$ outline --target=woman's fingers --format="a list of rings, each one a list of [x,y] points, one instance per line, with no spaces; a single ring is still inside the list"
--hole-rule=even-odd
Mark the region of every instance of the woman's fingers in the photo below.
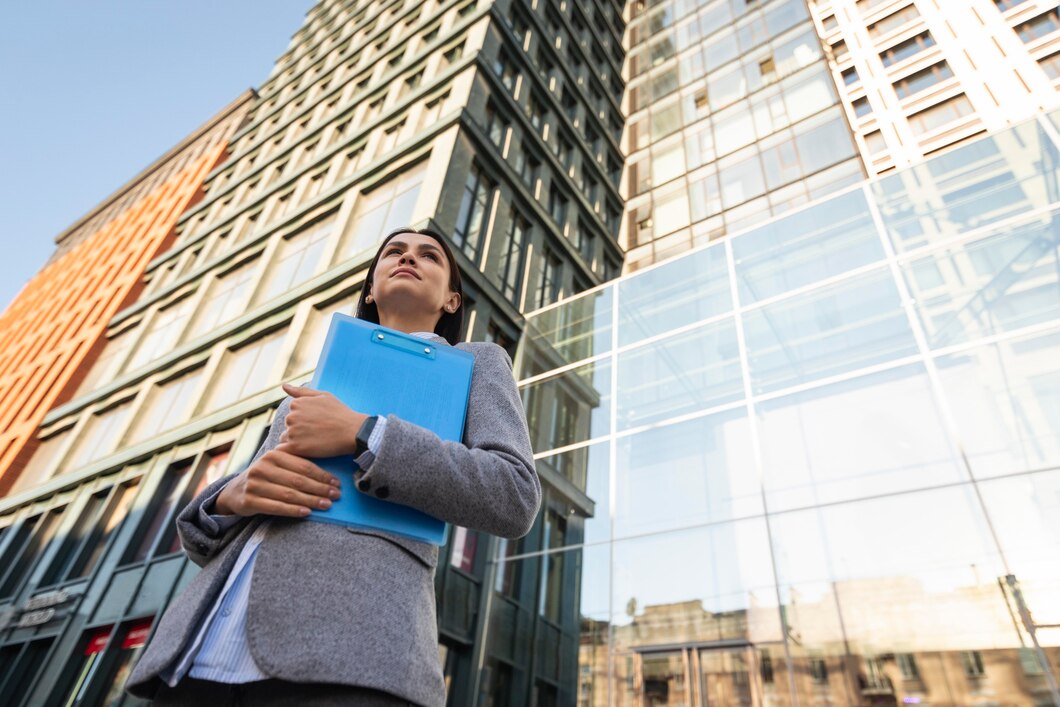
[[[274,513],[270,508],[279,508],[286,511],[282,515],[304,515],[300,508],[325,510],[331,506],[331,499],[303,492],[282,483],[275,483],[261,477],[247,480],[244,501],[248,508],[258,513]]]
[[[309,460],[286,451],[286,445],[282,444],[262,457],[267,458],[269,462],[276,467],[295,472],[317,483],[338,487],[339,479]]]

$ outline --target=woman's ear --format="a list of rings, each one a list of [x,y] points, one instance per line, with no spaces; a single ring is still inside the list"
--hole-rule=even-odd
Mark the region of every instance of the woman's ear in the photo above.
[[[446,312],[453,313],[460,307],[460,295],[457,293],[450,293],[450,295],[443,307]]]

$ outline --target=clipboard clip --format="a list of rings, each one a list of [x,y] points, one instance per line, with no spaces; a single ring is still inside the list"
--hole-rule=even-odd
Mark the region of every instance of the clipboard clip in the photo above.
[[[372,331],[371,336],[372,343],[378,344],[432,360],[436,358],[437,345],[420,338],[395,332],[387,329],[377,328]]]

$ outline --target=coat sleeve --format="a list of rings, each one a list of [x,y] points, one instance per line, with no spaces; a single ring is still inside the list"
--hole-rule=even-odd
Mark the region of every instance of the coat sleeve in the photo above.
[[[534,463],[525,416],[507,353],[494,343],[477,346],[463,442],[444,441],[427,429],[390,415],[377,453],[363,468],[358,484],[359,491],[415,508],[447,522],[508,538],[522,537],[531,529],[541,502],[541,487]]]
[[[217,515],[214,506],[215,499],[227,484],[247,467],[208,484],[178,515],[176,521],[177,531],[183,547],[189,558],[199,566],[203,566],[222,551],[255,517]],[[253,464],[264,454],[279,444],[279,439],[285,428],[285,418],[289,409],[290,397],[286,397],[280,404],[266,438],[247,466]]]

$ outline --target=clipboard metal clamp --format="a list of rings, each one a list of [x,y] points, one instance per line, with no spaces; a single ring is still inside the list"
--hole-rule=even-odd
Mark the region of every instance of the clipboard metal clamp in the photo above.
[[[380,328],[373,331],[371,335],[372,343],[386,346],[425,358],[435,360],[436,346],[424,343],[424,339],[409,335],[405,335]]]

